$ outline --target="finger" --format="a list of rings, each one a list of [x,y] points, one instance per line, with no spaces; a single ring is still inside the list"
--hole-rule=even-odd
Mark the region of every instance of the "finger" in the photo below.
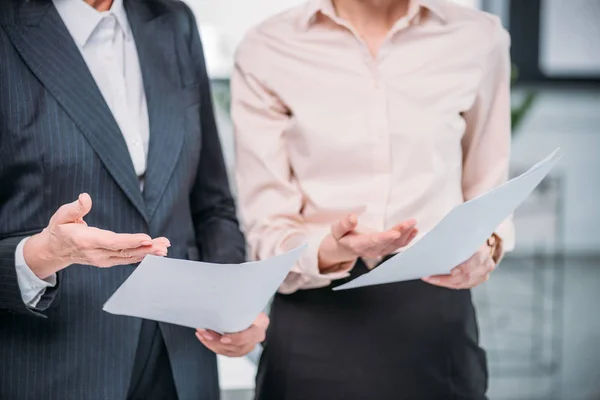
[[[332,226],[331,229],[332,236],[337,240],[341,239],[344,236],[355,229],[358,223],[358,217],[354,214],[349,214],[347,217],[335,222]]]
[[[405,247],[412,242],[417,235],[418,231],[415,227],[406,232],[398,239],[391,244],[386,250],[386,254],[390,254],[401,248]]]
[[[374,258],[386,255],[384,250],[391,245],[394,241],[398,239],[401,234],[391,229],[390,231],[374,233],[352,233],[342,238],[344,246],[350,249],[355,254],[360,257]]]
[[[370,248],[365,252],[368,257],[383,257],[388,255],[392,251],[397,248],[395,244],[399,241],[402,234],[395,230],[389,231],[371,235],[372,239],[372,244]]]
[[[416,226],[416,221],[413,217],[411,219],[404,221],[399,224],[396,225],[391,229],[399,231],[401,233],[408,231]]]
[[[476,253],[467,260],[463,262],[451,270],[450,274],[455,276],[458,275],[468,273],[479,264],[478,263],[476,259],[477,255],[478,257],[477,253]]]
[[[228,334],[223,335],[221,339],[221,343],[236,346],[245,346],[254,345],[261,342],[265,340],[265,332],[266,328],[258,325],[252,325],[251,327],[243,331],[238,333]]]
[[[93,228],[89,228],[86,233],[87,238],[92,245],[92,247],[117,251],[119,250],[137,248],[143,246],[153,245],[152,239],[147,234],[119,234],[109,231]]]
[[[92,207],[92,199],[86,192],[79,195],[77,200],[71,203],[61,206],[53,216],[50,221],[50,225],[58,225],[77,222],[83,219],[90,211]]]
[[[373,244],[377,246],[387,246],[399,239],[403,235],[399,231],[395,230],[391,230],[383,232],[370,234],[371,239]]]
[[[168,247],[161,244],[154,244],[150,246],[143,246],[133,249],[124,249],[117,252],[115,256],[119,257],[128,258],[143,258],[147,255],[153,255],[161,257],[167,256],[168,252]]]
[[[471,278],[477,278],[488,274],[494,270],[495,264],[491,258],[487,257],[483,263],[479,263],[476,259],[473,258],[462,264],[454,268],[451,272],[451,276],[467,275]]]
[[[403,247],[407,245],[412,242],[413,239],[417,236],[418,232],[419,232],[417,228],[413,227],[411,228],[406,230],[403,234],[399,241],[401,241]]]
[[[165,237],[161,237],[153,239],[152,238],[152,242],[155,244],[160,244],[167,247],[170,247],[171,245],[170,240]]]
[[[397,231],[401,233],[401,236],[399,240],[402,240],[402,243],[405,243],[408,238],[412,232],[416,225],[416,219],[412,218],[408,220],[396,225],[392,229]],[[403,247],[405,244],[403,244],[398,247]]]
[[[78,258],[84,258],[83,263],[96,266],[105,267],[109,267],[117,265],[123,265],[141,262],[145,257],[150,254],[163,257],[167,255],[167,248],[161,245],[155,245],[151,246],[144,246],[134,249],[126,249],[118,251],[94,248],[83,251],[83,256]]]
[[[490,271],[488,265],[481,265],[469,268],[467,264],[463,264],[461,268],[458,267],[454,269],[450,275],[440,275],[423,278],[425,282],[438,286],[457,289],[462,289],[471,288],[480,284],[488,279]]]
[[[228,334],[223,335],[220,340],[221,343],[231,345],[237,346],[241,346],[250,342],[254,341],[257,337],[257,335],[259,328],[255,326],[251,326],[251,327],[243,331],[238,333]]]
[[[213,331],[208,330],[199,328],[196,330],[196,334],[201,336],[204,340],[211,341],[219,342],[221,338],[221,335]]]
[[[71,262],[74,264],[88,265],[101,268],[109,268],[118,265],[126,265],[135,263],[142,260],[137,260],[131,257],[123,257],[119,255],[119,253],[113,251],[101,249],[90,249],[78,254],[71,256]]]
[[[116,266],[125,265],[135,264],[140,262],[142,261],[144,257],[126,257],[128,258],[120,257],[111,257],[105,262],[100,263],[100,265],[95,265],[101,268],[108,268]]]
[[[217,341],[215,341],[212,339],[208,339],[205,335],[201,333],[197,331],[196,330],[195,335],[200,342],[206,347],[212,351],[218,354],[222,354],[224,350],[222,345]]]
[[[454,289],[459,289],[468,283],[468,280],[463,276],[439,275],[433,276],[422,278],[424,282],[437,286],[449,288]]]
[[[267,329],[270,323],[270,320],[268,316],[263,312],[261,312],[254,322],[253,325],[255,325],[265,330]]]
[[[221,342],[226,344],[241,345],[246,345],[249,343],[255,343],[262,342],[264,339],[266,331],[270,323],[270,319],[265,313],[261,312],[254,321],[251,327],[241,332],[229,334],[224,334],[221,339]]]
[[[213,341],[206,341],[196,333],[196,336],[203,345],[214,353],[228,357],[240,357],[245,355],[249,353],[252,349],[233,347],[226,346]]]

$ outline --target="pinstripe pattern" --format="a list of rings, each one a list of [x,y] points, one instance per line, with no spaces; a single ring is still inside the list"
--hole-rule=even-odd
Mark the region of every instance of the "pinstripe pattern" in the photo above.
[[[244,241],[239,231],[216,130],[201,45],[190,10],[177,0],[125,0],[125,4],[138,49],[150,115],[150,148],[144,192],[142,196],[123,137],[70,36],[49,0],[3,0],[0,4],[0,399],[99,399],[116,400],[126,398],[141,322],[133,318],[111,316],[101,311],[102,304],[134,269],[134,265],[104,269],[75,265],[59,273],[58,287],[47,292],[36,311],[27,309],[21,301],[14,265],[14,252],[19,240],[42,229],[58,206],[74,200],[80,192],[90,192],[95,205],[86,220],[90,225],[119,232],[147,232],[153,236],[164,235],[172,241],[169,257],[184,258],[192,257],[215,262],[239,262],[244,260]],[[198,342],[190,329],[160,323],[170,358],[180,399],[218,399],[216,358]]]

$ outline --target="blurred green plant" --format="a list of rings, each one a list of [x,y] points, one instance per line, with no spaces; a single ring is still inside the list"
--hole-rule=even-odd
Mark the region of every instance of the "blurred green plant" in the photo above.
[[[231,105],[230,88],[229,80],[216,80],[212,82],[212,89],[213,99],[215,103],[223,110],[229,114]]]
[[[511,131],[513,135],[518,132],[518,128],[524,119],[531,109],[536,100],[537,96],[537,92],[527,92],[524,97],[522,101],[517,105],[512,104],[511,109]],[[519,72],[517,67],[513,64],[511,74],[511,84],[513,85],[517,81]]]

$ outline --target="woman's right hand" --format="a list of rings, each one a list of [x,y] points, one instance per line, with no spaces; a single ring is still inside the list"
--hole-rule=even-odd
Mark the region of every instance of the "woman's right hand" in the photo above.
[[[358,258],[377,259],[388,255],[398,249],[406,246],[414,239],[418,232],[416,228],[416,220],[412,219],[403,222],[384,232],[357,232],[358,219],[356,215],[351,214],[331,225],[331,233],[324,238],[319,248],[319,268],[322,273],[331,273],[346,269],[349,263],[353,263]]]

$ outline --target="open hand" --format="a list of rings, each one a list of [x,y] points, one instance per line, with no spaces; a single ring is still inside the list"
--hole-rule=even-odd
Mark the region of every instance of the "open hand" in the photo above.
[[[37,276],[43,279],[72,264],[81,264],[99,267],[109,267],[140,262],[146,255],[151,254],[159,256],[166,256],[170,242],[165,238],[153,239],[145,234],[118,234],[110,231],[89,227],[83,218],[89,213],[92,207],[91,197],[87,194],[81,194],[75,202],[64,205],[52,216],[48,226],[39,234],[28,239],[24,247],[24,256],[27,264]]]
[[[339,269],[343,269],[346,264],[352,262],[358,258],[374,259],[386,256],[398,249],[406,246],[414,239],[418,232],[415,219],[410,219],[399,224],[384,232],[357,232],[358,218],[353,213],[345,218],[334,223],[331,228],[331,233],[322,241],[319,251],[319,267],[322,272],[335,272]]]
[[[196,334],[197,339],[214,353],[230,357],[241,357],[247,355],[254,349],[256,345],[264,341],[266,333],[269,323],[269,319],[266,314],[261,313],[250,327],[242,332],[222,335],[210,330],[197,329]]]

